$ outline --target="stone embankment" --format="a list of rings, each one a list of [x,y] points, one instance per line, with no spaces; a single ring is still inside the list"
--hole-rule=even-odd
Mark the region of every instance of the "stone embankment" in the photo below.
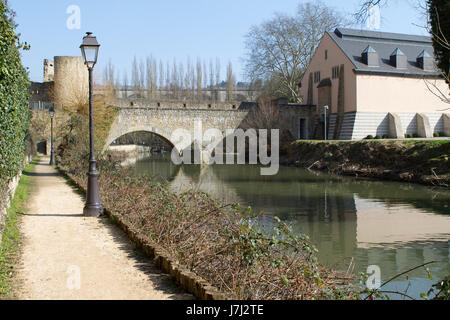
[[[450,187],[450,166],[448,161],[450,154],[450,140],[365,140],[363,141],[331,141],[327,142],[301,141],[294,142],[283,149],[280,164],[307,168],[313,170],[320,170],[335,174],[418,183],[435,186]]]

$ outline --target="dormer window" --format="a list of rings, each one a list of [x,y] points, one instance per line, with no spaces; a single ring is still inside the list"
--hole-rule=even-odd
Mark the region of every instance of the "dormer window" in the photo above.
[[[378,54],[374,48],[372,46],[368,45],[361,55],[362,61],[365,64],[370,67],[378,67],[379,65],[379,58]]]
[[[433,59],[431,55],[425,50],[423,50],[416,59],[418,67],[425,71],[433,71]]]
[[[392,54],[390,56],[390,65],[398,69],[406,69],[407,67],[407,58],[405,54],[398,48],[396,48]]]

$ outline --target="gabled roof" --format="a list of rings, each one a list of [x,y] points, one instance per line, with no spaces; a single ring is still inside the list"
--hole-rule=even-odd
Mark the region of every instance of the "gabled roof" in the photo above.
[[[355,73],[369,73],[418,76],[440,76],[439,70],[435,67],[430,71],[426,71],[421,68],[417,62],[417,58],[421,55],[428,57],[434,55],[431,37],[370,31],[339,28],[332,32],[326,32],[341,49],[355,66]],[[377,52],[379,56],[379,67],[370,67],[365,64],[362,59],[362,54],[364,51],[371,52]],[[399,70],[390,64],[390,56],[394,54],[406,55],[407,59],[407,68]]]

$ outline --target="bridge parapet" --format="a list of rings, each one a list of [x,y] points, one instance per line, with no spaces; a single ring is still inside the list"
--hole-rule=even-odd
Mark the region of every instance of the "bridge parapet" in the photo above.
[[[116,99],[116,105],[121,108],[130,108],[135,107],[140,108],[163,109],[197,110],[238,110],[242,102],[207,102],[185,101],[149,101],[145,99]]]

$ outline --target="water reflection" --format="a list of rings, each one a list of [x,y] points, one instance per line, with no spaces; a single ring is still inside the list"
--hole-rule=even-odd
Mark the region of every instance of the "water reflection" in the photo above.
[[[381,269],[383,280],[417,265],[434,260],[442,262],[429,267],[436,279],[441,279],[450,274],[449,256],[450,252],[449,240],[450,232],[450,192],[442,189],[436,190],[424,186],[392,182],[370,181],[310,172],[296,168],[281,168],[277,176],[261,176],[258,166],[243,165],[205,166],[187,166],[177,167],[163,157],[155,157],[151,159],[139,160],[135,166],[136,173],[152,173],[169,180],[171,189],[176,192],[192,189],[203,191],[226,203],[236,202],[253,207],[255,211],[262,211],[265,216],[277,216],[292,223],[295,231],[309,235],[319,251],[319,259],[323,264],[347,269],[352,256],[355,260],[355,272],[363,272],[370,265],[378,265]],[[427,278],[424,268],[408,274],[408,281],[404,278],[389,285],[387,289],[404,291],[411,284],[408,294],[418,298],[421,292],[427,291],[433,282]]]

